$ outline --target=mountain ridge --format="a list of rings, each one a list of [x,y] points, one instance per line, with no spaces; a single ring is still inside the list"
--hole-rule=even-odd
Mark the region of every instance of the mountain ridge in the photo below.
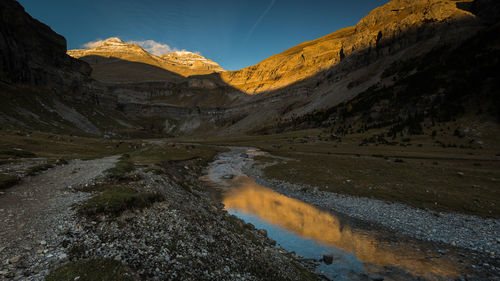
[[[317,73],[337,65],[348,57],[361,51],[369,51],[373,49],[384,48],[403,33],[414,31],[420,27],[429,27],[432,31],[432,26],[441,23],[448,23],[454,21],[473,21],[474,15],[470,12],[457,7],[457,3],[471,3],[473,0],[455,1],[446,0],[442,1],[435,1],[419,0],[415,1],[401,0],[395,0],[375,9],[360,20],[356,26],[344,28],[317,39],[305,42],[270,57],[254,65],[239,70],[226,72],[221,74],[222,79],[231,86],[250,94],[257,94],[278,89],[312,76]],[[404,48],[404,46],[392,46],[393,50],[386,51],[393,52],[398,49]],[[428,32],[427,37],[433,36],[432,32]],[[412,42],[418,41],[413,38]],[[419,34],[424,34],[421,30]]]
[[[78,62],[90,72],[87,62],[92,66],[92,77],[84,76],[72,82],[75,94],[69,101],[87,100],[98,106],[125,116],[131,124],[138,125],[145,132],[168,136],[245,134],[272,131],[275,126],[281,124],[292,124],[298,118],[342,104],[374,87],[391,87],[409,74],[404,72],[387,75],[391,70],[406,67],[418,72],[416,61],[423,59],[436,48],[455,48],[497,20],[493,2],[489,0],[461,1],[439,0],[420,0],[416,1],[394,0],[364,16],[357,26],[345,28],[320,38],[300,44],[243,70],[185,76],[161,67],[167,57],[176,64],[183,64],[186,71],[204,58],[194,53],[173,53],[162,57],[153,55],[136,45],[128,44],[117,38],[112,38],[90,50],[68,51],[68,53],[81,58],[77,61],[65,55],[60,57]]]
[[[152,54],[135,44],[127,43],[116,37],[112,37],[100,42],[100,44],[89,49],[82,49],[68,50],[67,54],[77,59],[83,60],[90,64],[94,71],[93,77],[97,80],[104,82],[123,82],[120,76],[124,72],[133,73],[137,73],[136,67],[140,64],[149,65],[144,67],[148,67],[149,71],[153,77],[148,80],[179,80],[183,77],[221,72],[226,71],[215,62],[195,53],[184,51],[176,52],[159,56]],[[148,79],[141,76],[126,77],[128,80],[139,81],[147,81]],[[107,68],[112,64],[116,65],[111,71]],[[121,71],[114,76],[113,71]],[[136,63],[131,65],[129,62]],[[152,68],[147,66],[154,66]]]

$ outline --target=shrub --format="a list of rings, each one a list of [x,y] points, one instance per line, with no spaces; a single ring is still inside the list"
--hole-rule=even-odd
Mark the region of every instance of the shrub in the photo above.
[[[32,158],[37,157],[37,155],[31,152],[17,149],[7,149],[0,151],[0,158]]]
[[[104,172],[107,173],[109,177],[116,179],[121,179],[125,178],[128,173],[133,171],[135,167],[133,163],[128,161],[122,160],[120,160],[115,166],[115,167],[109,169]]]
[[[29,168],[26,173],[29,176],[33,176],[41,172],[49,169],[54,167],[55,166],[49,163],[45,163],[47,164],[42,164],[35,166]]]
[[[163,196],[156,193],[141,193],[127,187],[111,186],[103,191],[103,192],[94,196],[79,206],[78,213],[82,215],[91,216],[102,214],[114,216],[118,216],[126,210],[133,209],[144,208],[151,205],[153,203],[163,200]]]
[[[6,189],[13,186],[19,182],[19,179],[16,177],[10,175],[4,174],[0,174],[0,190],[5,189]]]
[[[88,260],[82,260],[69,263],[52,270],[46,278],[47,281],[71,281],[75,280],[84,281],[99,281],[103,280],[112,281],[130,281],[134,280],[131,273],[118,261],[110,259],[90,259]]]

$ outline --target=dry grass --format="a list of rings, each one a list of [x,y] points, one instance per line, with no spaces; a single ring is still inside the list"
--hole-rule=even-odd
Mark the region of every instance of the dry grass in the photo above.
[[[0,132],[1,136],[0,141],[0,158],[17,158],[22,156],[16,155],[23,151],[22,157],[35,157],[35,156],[53,159],[93,159],[112,155],[121,154],[133,151],[140,147],[141,142],[137,140],[123,140],[106,139],[95,137],[91,137],[71,136],[37,132],[16,132],[4,130]],[[13,157],[12,152],[18,153]]]
[[[10,175],[4,174],[0,174],[0,190],[9,188],[13,186],[19,182],[19,179],[16,177]]]
[[[126,210],[135,209],[141,209],[149,206],[155,202],[162,201],[164,197],[159,194],[147,192],[139,192],[131,188],[118,186],[107,186],[101,193],[97,194],[82,204],[78,206],[78,213],[87,216],[92,217],[103,214],[117,217]]]
[[[276,165],[264,169],[266,176],[294,183],[319,186],[323,190],[358,196],[371,197],[392,202],[399,202],[421,208],[428,208],[440,211],[451,211],[496,218],[500,218],[500,143],[498,139],[498,128],[486,127],[480,139],[486,144],[483,149],[452,147],[444,147],[435,143],[437,138],[444,143],[458,143],[465,140],[452,135],[457,123],[445,124],[435,139],[429,135],[409,136],[410,140],[396,139],[397,145],[382,145],[370,144],[366,146],[358,145],[366,138],[378,133],[375,129],[363,134],[353,134],[343,137],[341,142],[327,139],[328,134],[318,129],[263,136],[245,136],[197,140],[198,142],[225,145],[257,147],[274,155],[290,158],[290,162],[278,160]],[[259,157],[259,162],[277,161],[269,157]]]
[[[103,280],[112,281],[129,281],[136,280],[127,268],[119,262],[111,259],[91,259],[89,260],[83,260],[71,262],[61,266],[51,271],[49,275],[46,278],[47,281],[71,281],[75,280],[86,281],[99,281]]]

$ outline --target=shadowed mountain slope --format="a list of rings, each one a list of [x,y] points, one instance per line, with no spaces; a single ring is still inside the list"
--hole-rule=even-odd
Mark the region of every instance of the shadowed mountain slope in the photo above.
[[[66,42],[65,38],[54,32],[46,25],[32,18],[17,1],[9,0],[1,0],[0,6],[0,123],[3,128],[38,130],[71,134],[94,134],[101,135],[107,132],[128,131],[137,130],[138,126],[132,121],[127,119],[122,113],[110,108],[105,108],[96,104],[97,96],[105,91],[103,87],[91,79],[90,74],[93,69],[86,63],[66,55]]]
[[[412,82],[426,84],[425,80],[410,77],[431,77],[441,67],[440,60],[452,61],[452,54],[458,54],[464,59],[462,67],[476,72],[473,77],[479,77],[488,64],[482,60],[476,60],[475,50],[452,53],[493,26],[498,16],[498,2],[490,0],[462,1],[436,0],[427,1],[421,0],[413,1],[395,0],[369,13],[354,27],[347,28],[310,42],[306,42],[265,60],[257,65],[237,71],[219,73],[209,67],[210,74],[193,75],[188,72],[198,68],[205,59],[193,53],[180,54],[175,53],[160,57],[152,55],[135,45],[125,43],[116,38],[108,39],[94,49],[69,51],[69,53],[90,63],[94,69],[93,77],[107,83],[100,83],[88,77],[89,67],[83,62],[76,63],[87,69],[86,73],[71,71],[64,67],[54,68],[60,75],[58,79],[73,86],[70,91],[58,95],[74,105],[83,102],[90,105],[85,107],[87,118],[95,108],[117,113],[130,130],[141,130],[145,133],[170,136],[263,133],[331,125],[332,121],[353,123],[362,116],[369,115],[375,120],[380,108],[400,112],[401,118],[430,109],[431,103],[418,107],[419,101],[435,94],[453,91],[454,72],[460,72],[459,67],[443,74],[441,79],[434,80],[435,87],[419,92]],[[370,101],[370,106],[355,108],[358,113],[353,120],[339,119],[329,113],[356,99],[360,105]],[[388,89],[401,97],[413,96],[396,105],[402,107],[395,110],[393,102],[384,95],[367,95],[371,91]],[[23,108],[22,104],[9,106],[9,113],[4,113],[5,117],[19,116],[15,120],[26,119],[31,109]],[[396,114],[376,120],[378,126],[393,126],[398,118]],[[494,39],[487,36],[479,40],[487,47]],[[453,101],[444,98],[441,108],[445,110]],[[35,44],[26,38],[18,42],[19,46]],[[83,79],[74,80],[62,78],[76,73]],[[167,58],[176,68],[171,71],[164,64]],[[495,58],[498,54],[478,47],[481,50]],[[324,115],[319,121],[309,122],[317,114]],[[487,83],[493,92],[497,91],[495,84]],[[374,125],[370,119],[359,124]],[[64,55],[63,60],[76,61]],[[47,37],[39,40],[57,41]],[[21,121],[16,126],[31,122]],[[9,123],[8,119],[3,119],[2,123]],[[179,74],[181,68],[187,72]],[[18,69],[12,73],[22,73]],[[483,85],[475,82],[470,85]],[[449,71],[443,66],[442,71]]]

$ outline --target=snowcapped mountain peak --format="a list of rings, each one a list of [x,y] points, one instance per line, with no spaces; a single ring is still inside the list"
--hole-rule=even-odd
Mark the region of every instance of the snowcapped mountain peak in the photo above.
[[[92,67],[98,68],[100,64],[109,66],[109,63],[119,63],[134,62],[151,65],[160,68],[185,76],[207,74],[217,72],[224,72],[225,70],[215,62],[204,57],[197,53],[187,51],[183,50],[170,52],[162,56],[158,56],[152,53],[149,47],[139,44],[142,42],[153,42],[152,40],[144,41],[135,41],[125,42],[117,37],[113,37],[106,39],[88,43],[84,45],[84,49],[74,50],[68,50],[67,54],[73,57],[82,59],[90,63]]]
[[[108,42],[123,43],[124,43],[120,38],[116,37],[113,37],[109,38],[103,41]]]
[[[226,71],[215,62],[211,60],[207,59],[199,54],[182,50],[184,51],[177,51],[167,54],[161,56],[161,58],[167,61],[190,68],[194,69],[198,69],[203,68],[208,70],[212,70],[216,72],[221,72]]]
[[[119,38],[117,37],[112,37],[102,41],[103,44],[108,44],[112,45],[114,44],[123,45],[126,43]]]

